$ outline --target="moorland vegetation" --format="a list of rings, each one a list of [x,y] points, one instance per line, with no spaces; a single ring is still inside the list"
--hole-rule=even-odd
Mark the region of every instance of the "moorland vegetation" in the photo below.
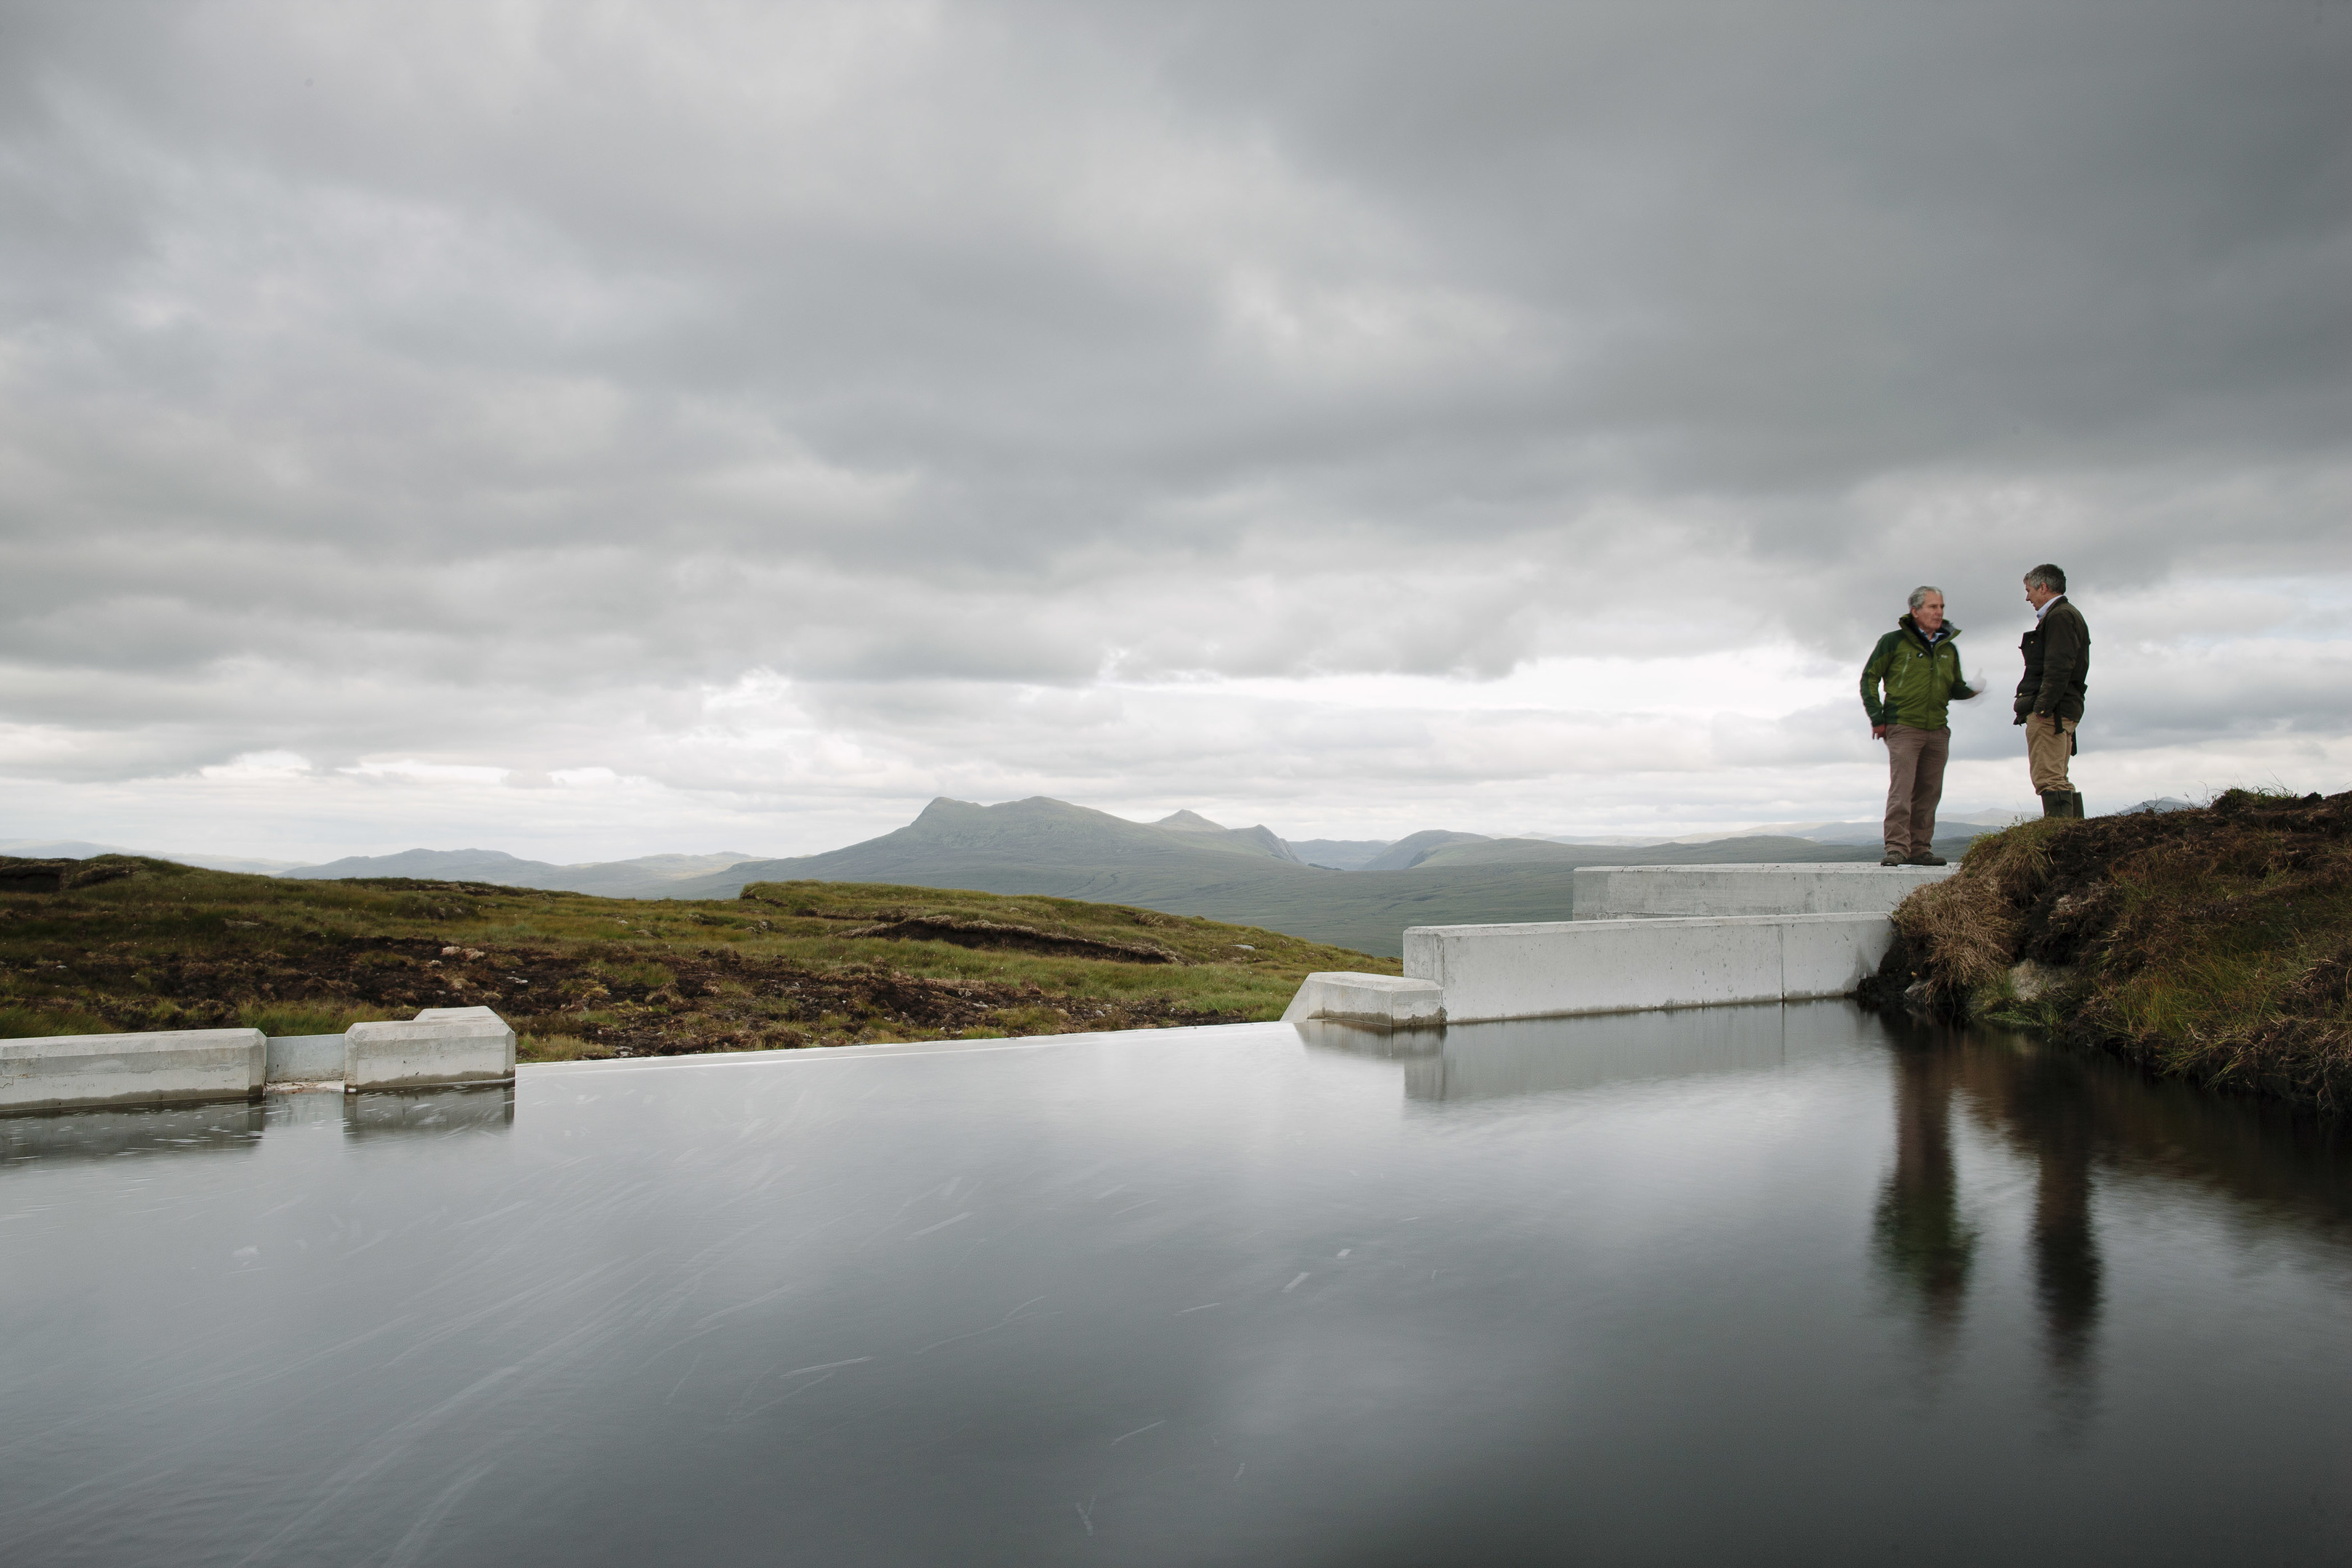
[[[2047,1037],[2113,1051],[2158,1074],[2339,1112],[2352,1107],[2352,793],[2302,797],[2231,789],[2205,808],[2029,822],[1974,842],[1956,876],[1917,890],[1895,911],[1897,939],[1864,999],[2031,1028]]]
[[[726,900],[630,900],[469,882],[404,879],[300,880],[205,870],[143,857],[105,856],[85,860],[0,860],[0,1037],[244,1026],[278,1035],[337,1032],[360,1020],[409,1017],[421,1006],[489,1004],[516,1026],[524,1060],[624,1057],[1238,1022],[1277,1017],[1306,973],[1331,968],[1397,973],[1397,962],[1244,926],[1101,903],[901,886],[789,881],[755,884]]]

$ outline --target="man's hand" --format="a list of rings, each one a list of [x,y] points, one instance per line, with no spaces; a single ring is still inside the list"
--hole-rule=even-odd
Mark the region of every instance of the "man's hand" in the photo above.
[[[1873,739],[1885,739],[1888,731],[1889,726],[1882,724],[1873,726],[1871,732]]]

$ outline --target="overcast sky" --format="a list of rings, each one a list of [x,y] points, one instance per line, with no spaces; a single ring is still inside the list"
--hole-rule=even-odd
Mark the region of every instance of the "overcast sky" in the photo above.
[[[898,826],[935,794],[986,802],[1045,794],[1139,817],[1185,806],[1294,837],[1390,837],[1419,827],[1633,834],[1876,814],[1885,772],[1853,691],[1860,662],[1916,583],[1939,584],[1994,696],[1957,712],[1949,809],[2034,805],[2010,714],[2026,566],[2062,563],[2095,639],[2078,783],[2095,808],[2243,784],[2352,787],[2352,5],[2318,3],[1422,4],[449,4],[0,5],[0,834],[301,859],[427,845],[584,860],[668,850],[817,851]]]

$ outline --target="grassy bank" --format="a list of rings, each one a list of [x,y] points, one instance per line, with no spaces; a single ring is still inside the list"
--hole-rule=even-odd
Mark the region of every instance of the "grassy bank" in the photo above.
[[[1974,843],[1955,877],[1915,893],[1895,913],[1898,940],[1866,997],[2033,1028],[2051,1037],[2113,1050],[2157,1073],[2338,1111],[2352,1104],[2352,794],[2293,797],[2232,790],[2202,810],[2025,824]]]
[[[1398,963],[1247,927],[1076,900],[845,883],[756,883],[733,900],[636,900],[456,882],[283,880],[113,855],[80,862],[0,861],[0,1036],[247,1026],[276,1035],[339,1031],[356,1020],[406,1017],[422,1006],[490,1004],[516,1026],[525,1059],[621,1057],[1234,1022],[1277,1017],[1304,973],[1325,968],[1397,973]]]

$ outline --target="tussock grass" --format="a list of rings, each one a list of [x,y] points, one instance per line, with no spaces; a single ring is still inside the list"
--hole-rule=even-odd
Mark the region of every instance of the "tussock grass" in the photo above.
[[[2352,1100],[2352,795],[2299,797],[2232,790],[2202,810],[2025,825],[1976,842],[1955,877],[1915,892],[1894,915],[1900,938],[1874,987],[1950,1015],[1975,1015],[2113,1049],[2158,1073],[2338,1110]],[[2014,982],[2027,963],[2045,988],[2026,995]]]

